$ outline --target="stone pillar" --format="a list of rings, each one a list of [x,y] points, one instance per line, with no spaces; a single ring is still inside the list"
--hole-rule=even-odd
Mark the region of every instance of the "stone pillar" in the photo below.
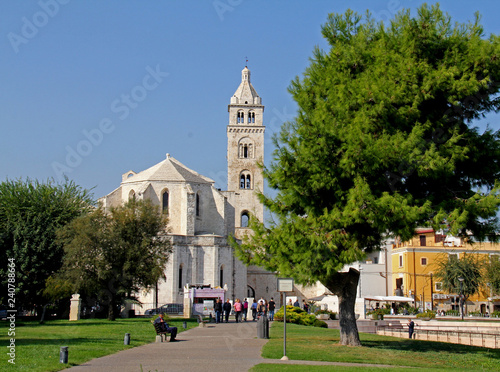
[[[75,321],[80,320],[81,304],[80,294],[73,294],[71,299],[69,320],[71,321]]]

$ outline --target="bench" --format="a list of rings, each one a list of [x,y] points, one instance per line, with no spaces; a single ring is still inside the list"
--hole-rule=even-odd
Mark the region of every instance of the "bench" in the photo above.
[[[203,320],[203,319],[202,315],[198,314],[197,316],[197,320],[199,324],[199,327],[205,327],[205,324],[208,323],[208,320]]]
[[[163,342],[163,336],[165,336],[165,341],[167,341],[167,336],[171,335],[170,334],[169,332],[161,330],[161,325],[158,323],[154,323],[153,321],[153,325],[155,329],[156,333],[156,342]]]

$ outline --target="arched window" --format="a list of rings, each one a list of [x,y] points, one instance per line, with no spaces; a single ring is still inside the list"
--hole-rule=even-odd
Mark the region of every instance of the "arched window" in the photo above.
[[[248,123],[255,123],[255,112],[249,112],[248,115]]]
[[[182,290],[183,286],[183,264],[181,264],[179,265],[178,274],[178,289],[181,290]]]
[[[168,190],[164,190],[162,194],[162,212],[166,214],[168,214],[169,200],[169,195]]]
[[[241,215],[241,222],[240,226],[245,228],[248,227],[249,223],[249,215],[247,211],[244,211]]]
[[[198,192],[196,195],[196,216],[199,217],[200,215],[200,198]]]
[[[222,289],[224,285],[224,274],[223,276],[224,270],[224,265],[222,265],[220,266],[219,277],[219,285]]]
[[[252,189],[251,177],[251,173],[247,170],[245,170],[240,173],[240,189]]]
[[[244,112],[242,111],[238,111],[237,114],[237,123],[244,123]]]
[[[255,292],[254,288],[249,285],[247,285],[247,297],[254,298],[255,298]]]
[[[135,195],[135,191],[133,190],[132,189],[129,193],[129,198],[127,199],[131,200],[135,200],[136,196]]]
[[[248,137],[244,137],[239,140],[238,145],[238,157],[247,159],[250,158],[254,158],[254,144],[252,140]]]

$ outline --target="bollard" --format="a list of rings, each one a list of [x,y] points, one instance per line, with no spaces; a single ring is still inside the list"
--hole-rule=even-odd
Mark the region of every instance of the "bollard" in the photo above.
[[[60,363],[68,364],[68,347],[66,346],[62,346],[64,347],[60,347]]]
[[[126,333],[124,339],[124,345],[129,345],[130,343],[130,333]]]
[[[185,321],[183,321],[183,328],[186,329],[187,327],[187,322]]]
[[[264,327],[263,334],[263,338],[265,339],[269,339],[269,320],[266,314],[262,316],[263,320],[263,329]]]

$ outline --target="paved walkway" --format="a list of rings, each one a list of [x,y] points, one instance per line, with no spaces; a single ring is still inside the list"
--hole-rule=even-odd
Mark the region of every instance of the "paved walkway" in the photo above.
[[[229,322],[231,323],[211,324],[203,328],[197,327],[177,334],[177,342],[153,343],[129,349],[107,356],[95,359],[81,365],[67,369],[64,371],[79,372],[98,371],[115,372],[130,372],[199,371],[206,372],[228,370],[247,371],[257,364],[262,363],[285,364],[330,365],[358,366],[362,367],[373,366],[387,368],[392,366],[323,362],[267,359],[261,358],[261,349],[268,340],[256,338],[257,332],[256,322],[247,322],[239,323]],[[133,334],[131,338],[133,345]]]

